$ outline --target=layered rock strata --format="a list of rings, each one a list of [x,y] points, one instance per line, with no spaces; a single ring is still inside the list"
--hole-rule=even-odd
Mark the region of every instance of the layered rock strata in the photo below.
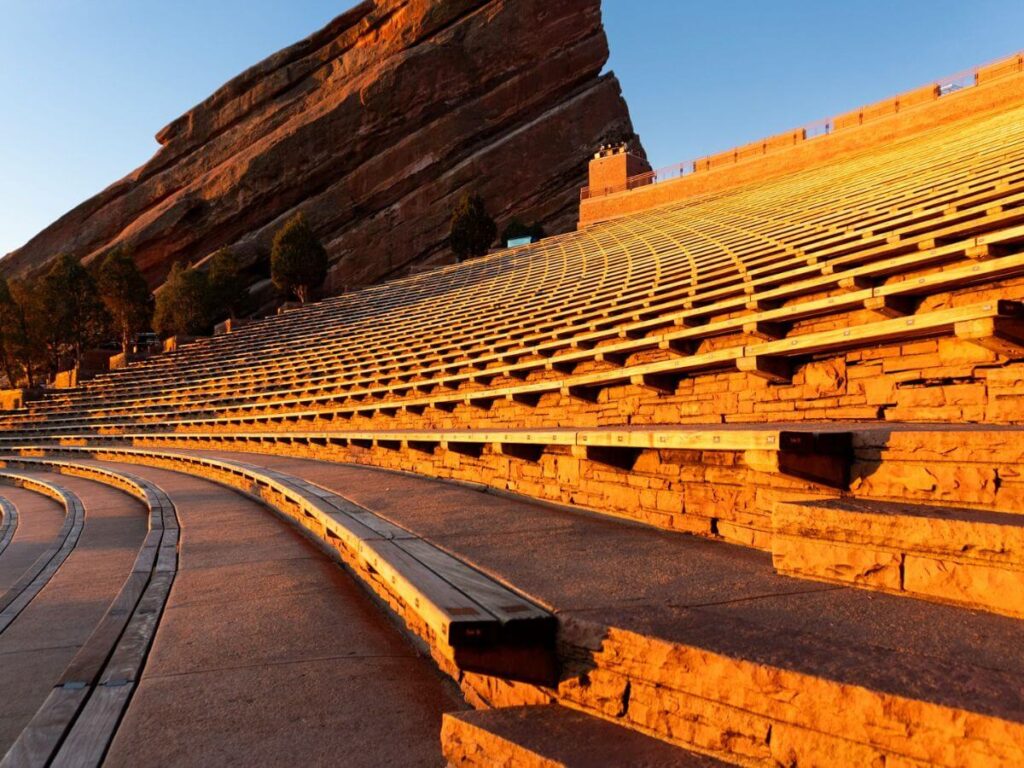
[[[516,215],[541,221],[549,232],[573,229],[589,154],[599,144],[633,134],[629,113],[614,75],[602,73],[609,54],[598,0],[367,0],[337,18],[319,32],[252,67],[157,134],[161,148],[149,162],[61,218],[3,261],[5,274],[18,275],[37,270],[56,254],[68,251],[90,262],[118,243],[130,244],[150,283],[158,286],[175,261],[199,262],[221,246],[235,246],[257,275],[264,271],[272,233],[288,216],[302,210],[327,245],[332,265],[327,291],[370,283],[446,257],[448,213],[457,197],[469,191],[482,193],[499,224]]]

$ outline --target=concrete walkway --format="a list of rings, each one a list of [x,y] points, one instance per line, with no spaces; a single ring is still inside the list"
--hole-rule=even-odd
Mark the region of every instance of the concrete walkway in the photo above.
[[[465,708],[456,690],[438,675],[429,659],[421,657],[354,581],[290,527],[255,502],[210,482],[161,469],[103,463],[154,481],[174,499],[182,529],[179,570],[140,683],[108,753],[107,766],[246,765],[443,766],[439,742],[442,712]]]
[[[147,513],[140,503],[123,492],[88,480],[46,473],[21,472],[60,485],[78,495],[85,508],[85,524],[77,545],[50,580],[0,636],[0,755],[4,754],[45,699],[58,678],[101,619],[129,573],[147,530]],[[54,535],[63,518],[63,511],[57,503],[29,491],[5,488],[4,493],[19,506],[20,530],[32,518],[41,518],[34,536],[44,536],[44,529]]]
[[[10,588],[35,561],[56,537],[62,525],[64,513],[63,508],[56,502],[33,492],[11,486],[0,486],[0,494],[9,499],[18,509],[19,521],[12,540],[0,557],[0,595]]]
[[[673,642],[699,645],[728,655],[926,701],[1024,720],[1024,694],[1019,685],[1024,666],[1020,651],[1021,621],[903,597],[784,577],[775,573],[768,553],[679,534],[668,533],[586,513],[561,510],[433,480],[367,468],[302,459],[246,453],[207,452],[212,455],[273,468],[319,484],[419,534],[499,580],[515,586],[567,621],[591,622]]]

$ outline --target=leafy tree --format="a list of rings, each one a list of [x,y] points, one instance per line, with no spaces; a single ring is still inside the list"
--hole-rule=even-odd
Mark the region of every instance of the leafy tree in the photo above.
[[[478,194],[463,196],[452,213],[451,222],[450,245],[459,260],[485,255],[496,238],[497,226],[487,213],[484,201]]]
[[[178,335],[198,335],[207,331],[210,324],[209,295],[209,286],[206,274],[192,267],[185,267],[180,263],[175,263],[171,270],[165,283],[157,294],[153,323],[154,330],[163,337]]]
[[[207,273],[209,285],[209,298],[212,314],[212,319],[216,320],[227,316],[233,319],[241,309],[248,295],[242,280],[241,269],[235,253],[229,248],[222,248],[212,256]]]
[[[118,334],[123,353],[127,353],[135,335],[145,330],[150,324],[152,312],[152,297],[147,282],[139,270],[130,252],[126,248],[119,246],[110,251],[101,262],[98,273],[98,287],[100,296],[111,318],[114,329]]]
[[[327,274],[327,253],[301,213],[288,220],[274,237],[271,258],[271,275],[273,284],[280,290],[286,293],[294,293],[301,303],[307,303],[312,292],[323,284]]]
[[[40,317],[41,331],[49,352],[53,370],[59,370],[62,356],[70,355],[77,365],[86,349],[99,343],[102,339],[108,320],[104,306],[99,296],[95,280],[77,259],[68,254],[61,254],[42,278],[39,288],[39,298],[45,310],[45,319]]]
[[[10,388],[16,386],[20,376],[16,357],[18,350],[18,319],[20,311],[12,295],[9,284],[6,278],[0,276],[0,365]]]
[[[46,371],[48,363],[45,342],[45,329],[49,322],[48,312],[42,297],[42,290],[37,280],[30,279],[9,283],[9,289],[12,300],[11,308],[13,321],[8,338],[11,345],[12,355],[21,370],[19,381],[23,378],[28,387],[32,387]]]
[[[542,239],[546,234],[544,229],[539,223],[535,222],[530,225],[526,225],[523,221],[518,218],[513,218],[504,229],[501,236],[501,242],[506,244],[511,240],[526,237],[531,237],[537,240]]]

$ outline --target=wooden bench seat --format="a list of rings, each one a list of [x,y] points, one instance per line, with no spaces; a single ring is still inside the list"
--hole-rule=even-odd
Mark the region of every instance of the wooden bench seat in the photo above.
[[[553,615],[433,546],[339,496],[296,478],[241,462],[193,456],[165,450],[104,447],[43,447],[23,450],[27,456],[82,457],[126,463],[140,463],[203,476],[256,497],[299,524],[328,549],[343,548],[345,556],[379,578],[428,627],[440,650],[461,669],[544,683],[551,681],[556,673],[553,658],[555,623]]]
[[[618,467],[631,467],[642,450],[728,451],[745,453],[751,465],[762,470],[772,467],[775,471],[833,487],[846,487],[852,455],[850,431],[841,429],[786,428],[770,425],[725,425],[721,426],[638,427],[585,429],[452,430],[231,433],[146,432],[100,435],[71,435],[58,440],[61,445],[117,446],[155,440],[185,447],[213,442],[228,447],[239,444],[271,446],[304,445],[308,446],[357,445],[432,453],[439,449],[478,455],[485,445],[520,459],[536,462],[547,447],[567,446],[589,459]],[[0,436],[0,448],[24,448],[35,444],[22,437]],[[766,462],[766,454],[772,457],[771,463]]]
[[[2,555],[13,539],[17,529],[19,520],[17,508],[9,499],[0,497],[0,555]]]
[[[39,592],[43,589],[77,545],[85,520],[85,509],[78,496],[62,486],[21,473],[0,471],[0,483],[17,486],[53,499],[65,509],[64,521],[56,537],[14,584],[0,598],[0,633],[4,632]]]
[[[121,717],[139,681],[146,656],[156,631],[157,620],[167,601],[177,567],[179,528],[173,502],[158,486],[128,473],[80,462],[34,458],[4,458],[0,462],[4,467],[59,473],[88,479],[117,488],[144,503],[148,512],[148,532],[127,579],[96,628],[76,654],[44,702],[0,762],[4,768],[27,765],[76,763],[98,765],[109,747]]]

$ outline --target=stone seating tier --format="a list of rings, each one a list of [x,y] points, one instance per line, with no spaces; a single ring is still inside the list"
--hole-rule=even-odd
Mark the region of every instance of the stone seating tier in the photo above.
[[[51,475],[113,487],[148,506],[150,528],[125,585],[4,763],[99,756],[160,707],[138,682],[180,555],[176,505],[198,519],[214,505],[268,506],[342,564],[478,710],[446,716],[440,745],[453,764],[573,764],[559,742],[583,740],[603,758],[620,748],[657,764],[1011,766],[1024,761],[1020,647],[1024,567],[1024,106],[943,125],[804,170],[705,193],[480,259],[354,292],[243,326],[0,413],[0,476],[58,499],[68,514],[46,557],[0,600],[0,616],[14,617],[72,550],[89,499],[53,483]],[[0,501],[0,555],[19,524],[19,505]],[[230,543],[236,555],[258,544],[243,537]],[[218,515],[219,535],[239,517]]]
[[[773,575],[769,562],[751,551],[634,528],[628,549],[621,546],[622,527],[510,501],[475,504],[466,496],[447,494],[437,509],[423,510],[427,498],[440,493],[423,480],[382,484],[380,477],[361,477],[335,464],[264,455],[254,465],[234,454],[161,450],[68,447],[34,451],[54,454],[48,461],[137,463],[201,475],[255,494],[336,552],[370,588],[383,597],[412,634],[428,644],[438,662],[477,706],[528,707],[556,704],[585,712],[585,718],[560,710],[525,710],[445,725],[443,746],[453,756],[490,732],[507,742],[518,727],[532,730],[532,737],[513,738],[503,749],[551,750],[550,728],[614,739],[602,719],[684,749],[665,753],[684,765],[801,763],[868,764],[879,761],[948,766],[1012,765],[1018,757],[1022,724],[1017,653],[1019,622],[900,596],[868,593]],[[528,585],[533,600],[559,607],[557,683],[528,682],[462,669],[440,650],[445,641],[421,620],[414,604],[397,599],[374,569],[346,559],[344,542],[331,535],[312,505],[300,510],[283,494],[251,487],[258,475],[269,485],[287,481],[288,491],[311,486],[330,494],[347,487],[346,501],[375,516],[408,524],[408,530],[427,541],[439,538],[497,581]],[[511,541],[532,541],[539,559],[518,557],[509,548]],[[664,747],[628,734],[622,742],[655,755]],[[571,552],[573,540],[603,564],[596,570]],[[638,594],[651,598],[668,588],[672,600],[637,603]],[[683,570],[666,585],[662,566]],[[612,588],[632,572],[628,591]],[[652,566],[651,571],[636,571],[636,556]],[[567,546],[568,560],[546,559]],[[501,519],[502,530],[487,528]]]
[[[877,345],[885,327],[871,323],[871,317],[918,316],[963,303],[964,293],[986,301],[1021,298],[1019,242],[1024,241],[1024,166],[1019,124],[1013,111],[967,125],[958,124],[823,168],[770,182],[690,200],[466,264],[355,293],[259,323],[88,384],[85,389],[8,419],[7,425],[123,415],[135,419],[234,413],[243,416],[331,409],[331,404],[367,401],[346,413],[388,415],[395,408],[430,406],[431,397],[447,408],[457,393],[491,389],[529,402],[544,377],[594,375],[587,368],[635,367],[648,355],[668,370],[691,376],[722,366],[784,378],[785,372],[829,351],[802,337],[852,325],[877,328],[835,350]],[[793,340],[787,366],[764,364],[775,343]],[[724,361],[707,357],[730,350]]]

